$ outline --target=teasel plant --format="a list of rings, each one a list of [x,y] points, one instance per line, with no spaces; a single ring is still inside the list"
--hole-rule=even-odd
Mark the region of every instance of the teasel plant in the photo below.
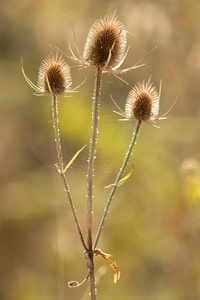
[[[83,56],[81,56],[76,41],[74,30],[74,44],[77,55],[75,55],[69,43],[71,57],[64,53],[59,56],[58,51],[54,54],[51,52],[44,60],[39,68],[38,81],[36,86],[26,75],[22,64],[22,71],[25,78],[29,85],[35,90],[35,94],[41,96],[49,96],[51,100],[51,108],[53,124],[53,128],[58,160],[56,167],[64,182],[64,188],[73,216],[78,233],[83,247],[88,271],[84,279],[80,282],[73,280],[68,282],[68,286],[71,288],[79,287],[89,279],[90,285],[90,300],[96,300],[97,295],[94,268],[94,256],[100,256],[107,261],[114,273],[114,283],[117,283],[120,277],[120,271],[116,263],[110,259],[111,255],[104,252],[97,248],[98,243],[111,203],[117,188],[122,184],[130,177],[132,170],[124,177],[124,173],[128,164],[142,124],[142,122],[154,122],[157,120],[165,118],[165,115],[158,118],[160,93],[157,92],[150,79],[138,84],[132,88],[127,98],[124,113],[112,98],[118,110],[116,113],[122,116],[123,120],[136,121],[136,124],[130,144],[121,167],[114,183],[110,185],[111,191],[106,204],[97,232],[93,242],[93,216],[94,166],[96,154],[100,100],[102,77],[103,73],[110,73],[117,77],[127,72],[142,66],[140,63],[151,51],[137,63],[129,68],[121,69],[120,68],[126,57],[129,49],[127,46],[127,32],[122,23],[118,21],[115,14],[105,16],[94,23],[89,31],[86,41]],[[66,175],[68,169],[84,148],[84,146],[77,152],[66,166],[64,164],[60,138],[58,108],[58,96],[68,96],[77,91],[77,88],[71,89],[72,82],[71,77],[70,68],[63,58],[63,54],[71,59],[81,67],[88,67],[95,70],[95,77],[93,97],[91,134],[89,150],[87,176],[86,213],[87,225],[86,223],[87,234],[86,239],[83,235],[83,231],[76,210]]]
[[[38,76],[38,82],[36,86],[26,75],[23,66],[23,61],[22,64],[22,72],[27,82],[35,91],[35,95],[40,96],[50,96],[51,102],[51,108],[53,127],[55,144],[56,144],[58,163],[56,163],[56,167],[62,178],[64,183],[64,188],[76,225],[79,235],[81,241],[84,249],[87,249],[84,239],[80,223],[77,214],[72,196],[68,182],[66,176],[66,172],[76,158],[83,149],[84,147],[77,152],[68,164],[64,167],[64,162],[62,152],[60,137],[59,123],[58,110],[58,96],[67,96],[72,93],[77,89],[71,90],[71,83],[72,85],[70,69],[68,65],[63,58],[63,57],[58,55],[57,51],[55,55],[51,52],[43,61],[39,69]]]
[[[92,299],[95,299],[96,295],[94,269],[94,255],[101,255],[107,261],[114,272],[114,282],[118,281],[120,277],[120,272],[115,262],[113,262],[109,259],[110,255],[96,249],[99,234],[94,245],[93,244],[93,219],[92,221],[93,213],[93,199],[94,177],[94,164],[96,153],[96,149],[98,129],[99,112],[102,77],[103,73],[107,73],[112,74],[117,77],[127,72],[138,68],[144,65],[140,63],[149,53],[135,64],[129,68],[121,69],[120,68],[126,57],[129,50],[127,46],[127,32],[123,24],[119,21],[114,13],[97,20],[91,27],[88,34],[82,57],[77,44],[73,26],[71,23],[73,29],[75,54],[70,44],[69,45],[71,56],[65,55],[81,67],[88,67],[95,70],[95,78],[93,98],[92,119],[92,124],[90,144],[88,163],[87,182],[87,193],[86,197],[87,201],[87,243],[88,251],[87,255],[90,267],[90,288]]]

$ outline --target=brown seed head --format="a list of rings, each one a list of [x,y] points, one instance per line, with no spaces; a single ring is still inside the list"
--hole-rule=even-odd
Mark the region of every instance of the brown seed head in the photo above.
[[[123,57],[126,49],[126,44],[127,38],[126,31],[122,23],[118,21],[114,14],[112,15],[107,15],[102,19],[97,20],[92,26],[90,30],[86,42],[83,57],[86,62],[86,64],[93,68],[97,68],[99,67],[103,69],[107,70],[111,69],[119,64]]]
[[[125,114],[128,119],[134,119],[138,120],[143,121],[155,120],[157,118],[159,110],[159,97],[156,88],[152,86],[152,82],[151,84],[149,80],[147,82],[143,81],[142,83],[138,83],[130,92],[127,98],[126,104],[125,107]]]
[[[69,88],[71,84],[71,80],[70,69],[69,67],[62,57],[61,55],[59,58],[57,53],[54,57],[51,53],[44,60],[41,65],[39,70],[38,81],[38,87],[40,91],[41,89],[41,94],[47,94],[60,95],[65,93],[69,91]]]

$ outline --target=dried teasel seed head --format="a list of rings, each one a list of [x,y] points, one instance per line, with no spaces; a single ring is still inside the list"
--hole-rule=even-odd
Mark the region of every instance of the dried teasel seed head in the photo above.
[[[101,68],[107,70],[111,69],[118,65],[123,58],[126,50],[127,34],[125,29],[121,22],[118,21],[116,16],[113,14],[111,15],[107,15],[103,18],[98,20],[94,23],[89,31],[85,46],[83,57],[84,61],[85,59],[86,64],[93,68]]]
[[[70,69],[68,65],[60,55],[59,57],[57,52],[56,55],[51,54],[46,57],[42,63],[39,70],[38,79],[38,88],[40,92],[38,93],[43,94],[48,94],[59,95],[64,94],[68,92],[71,84],[71,80]]]
[[[130,92],[127,98],[125,106],[125,114],[126,118],[130,119],[134,119],[142,121],[151,121],[156,120],[159,110],[159,97],[156,88],[152,86],[152,82],[151,84],[149,79],[147,82],[143,81],[142,83],[138,83]]]

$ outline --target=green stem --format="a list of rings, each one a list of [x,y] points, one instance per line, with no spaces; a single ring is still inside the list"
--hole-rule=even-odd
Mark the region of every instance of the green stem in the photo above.
[[[56,146],[58,161],[58,170],[63,180],[66,194],[69,202],[69,205],[71,209],[76,225],[82,244],[85,250],[87,250],[86,244],[85,244],[80,224],[76,211],[71,194],[64,170],[64,166],[62,153],[60,140],[60,136],[58,122],[59,124],[58,113],[58,105],[57,96],[53,95],[51,98],[51,107],[53,122],[54,135]]]
[[[97,246],[100,236],[102,230],[111,204],[111,202],[114,196],[117,186],[118,183],[122,177],[123,173],[124,172],[131,155],[138,136],[139,135],[139,131],[142,123],[142,121],[138,120],[133,134],[131,142],[130,142],[128,150],[126,154],[122,165],[114,183],[111,191],[105,208],[104,211],[95,239],[93,247],[94,250]]]
[[[90,260],[90,290],[91,300],[96,300],[96,288],[94,272],[93,250],[92,245],[92,226],[93,222],[92,218],[93,210],[93,198],[94,176],[94,166],[96,147],[97,140],[99,112],[100,98],[101,81],[102,75],[102,68],[97,68],[95,76],[95,84],[93,101],[92,118],[92,130],[90,142],[89,156],[88,161],[87,184],[87,244],[88,248],[89,252],[88,252]]]

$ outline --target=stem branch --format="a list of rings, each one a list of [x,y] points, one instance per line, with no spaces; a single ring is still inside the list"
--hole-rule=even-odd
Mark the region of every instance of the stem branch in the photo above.
[[[113,199],[117,186],[118,183],[122,177],[123,173],[124,172],[131,155],[138,136],[139,135],[139,131],[142,123],[142,121],[138,120],[133,134],[131,142],[130,142],[128,150],[126,154],[122,165],[114,183],[108,199],[107,202],[99,227],[96,235],[93,247],[94,250],[96,248],[99,240],[102,229],[103,229],[104,223],[110,207],[112,199]]]
[[[58,167],[59,173],[60,173],[64,183],[65,192],[67,196],[69,203],[76,225],[79,235],[80,239],[85,250],[87,250],[87,247],[84,241],[82,231],[78,217],[76,211],[71,194],[64,170],[64,166],[62,153],[60,140],[60,136],[58,122],[59,124],[58,113],[58,105],[57,96],[53,95],[51,98],[51,107],[53,122],[54,135],[56,146],[58,161]]]

